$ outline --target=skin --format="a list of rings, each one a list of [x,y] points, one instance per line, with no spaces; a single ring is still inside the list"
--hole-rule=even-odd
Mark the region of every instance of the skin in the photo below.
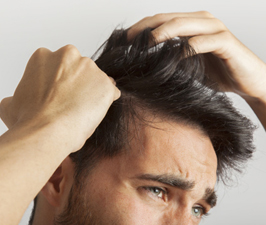
[[[152,121],[156,124],[156,128],[149,126],[142,126],[139,132],[131,142],[129,151],[118,156],[101,160],[86,179],[85,185],[82,189],[81,194],[74,194],[71,199],[72,206],[67,209],[61,208],[57,210],[60,218],[64,218],[64,220],[54,224],[58,225],[63,224],[95,224],[99,225],[110,224],[124,225],[173,224],[180,224],[194,225],[199,223],[203,215],[209,211],[212,206],[207,199],[206,190],[212,195],[214,202],[216,199],[213,192],[216,181],[217,158],[209,138],[198,129],[170,121]],[[34,224],[41,224],[41,218],[37,218]],[[42,224],[51,224],[46,221]],[[82,202],[82,204],[77,204],[77,202]],[[90,212],[89,220],[87,217]],[[67,182],[66,186],[70,186]]]
[[[147,17],[132,26],[128,33],[128,38],[131,39],[140,31],[147,27],[154,28],[153,34],[158,43],[165,41],[167,39],[177,37],[190,36],[189,43],[195,50],[197,54],[206,53],[210,53],[207,58],[211,59],[213,66],[208,68],[210,79],[216,81],[222,91],[233,92],[241,96],[250,106],[256,114],[264,127],[266,127],[266,119],[265,115],[266,107],[266,80],[265,76],[266,72],[266,64],[261,60],[235,37],[222,22],[207,11],[201,11],[190,13],[167,13],[157,14],[151,17]],[[207,65],[210,65],[207,60]]]
[[[86,140],[94,131],[105,115],[112,102],[120,96],[120,91],[114,86],[114,81],[101,71],[91,59],[81,56],[79,52],[74,46],[68,45],[55,52],[43,48],[36,51],[29,60],[23,76],[13,96],[2,100],[0,107],[0,115],[2,119],[10,129],[0,137],[0,170],[5,172],[0,174],[1,183],[0,188],[1,197],[0,215],[2,224],[17,224],[31,201],[38,193],[62,161],[72,152],[82,147]]]
[[[0,137],[0,171],[5,171],[0,174],[0,216],[2,224],[18,224],[28,205],[41,189],[43,193],[36,218],[44,218],[48,225],[53,218],[61,212],[67,201],[67,195],[62,193],[69,193],[70,187],[66,181],[72,177],[64,171],[71,171],[72,164],[65,159],[71,153],[77,151],[100,123],[112,102],[118,98],[120,94],[115,85],[90,59],[81,56],[77,49],[72,46],[66,46],[53,53],[46,49],[40,49],[35,52],[29,61],[22,79],[12,97],[2,100],[0,107],[0,116],[10,130]],[[216,80],[222,90],[234,92],[243,97],[252,108],[262,123],[266,128],[266,92],[265,88],[266,80],[266,65],[237,39],[225,26],[222,22],[215,18],[209,12],[197,12],[193,13],[180,13],[160,14],[145,18],[131,27],[128,34],[129,40],[146,27],[152,27],[154,35],[158,42],[177,36],[190,36],[190,43],[198,53],[210,53],[212,57],[216,59],[219,67],[210,68],[210,79]],[[187,162],[200,166],[187,171],[190,179],[195,179],[197,192],[193,197],[184,193],[186,207],[181,210],[185,218],[180,218],[181,224],[193,223],[188,212],[192,205],[197,202],[204,188],[199,181],[198,171],[203,163]],[[170,218],[169,225],[175,218],[170,214],[176,206],[169,210],[166,217],[159,214],[158,221]],[[147,219],[149,214],[141,214]]]

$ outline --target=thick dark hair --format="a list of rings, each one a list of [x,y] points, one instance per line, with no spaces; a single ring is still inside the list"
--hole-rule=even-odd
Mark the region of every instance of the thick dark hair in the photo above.
[[[95,62],[107,75],[113,77],[117,86],[121,91],[121,97],[113,103],[104,119],[82,148],[77,152],[70,155],[76,166],[76,182],[80,183],[83,179],[101,158],[114,156],[125,150],[129,136],[129,122],[143,119],[138,112],[146,110],[156,116],[190,125],[199,129],[209,136],[215,150],[218,160],[217,174],[220,179],[227,180],[229,171],[234,170],[241,171],[244,162],[251,157],[254,150],[252,142],[254,127],[250,121],[236,110],[226,95],[215,88],[214,83],[210,89],[210,83],[205,72],[204,55],[196,55],[194,51],[188,44],[188,38],[180,38],[170,39],[158,45],[152,35],[152,29],[147,28],[132,40],[128,42],[127,30],[121,29],[114,31],[110,37],[103,45],[98,52],[99,56]]]
[[[70,156],[76,164],[77,177],[81,175],[83,170],[87,173],[97,160],[103,157],[111,157],[121,152],[127,143],[128,134],[128,120],[141,117],[137,112],[138,108],[149,111],[156,115],[172,120],[185,123],[200,128],[210,137],[218,159],[217,177],[225,181],[229,176],[231,168],[240,172],[244,162],[251,157],[254,150],[253,141],[253,133],[254,127],[250,121],[236,110],[226,95],[215,88],[215,83],[210,89],[210,83],[205,72],[204,55],[196,55],[194,51],[188,44],[188,38],[177,38],[168,40],[158,45],[152,35],[152,29],[147,28],[131,41],[127,40],[127,30],[115,30],[101,48],[102,52],[95,62],[99,68],[114,79],[122,94],[120,99],[113,103],[106,116],[94,133],[87,141],[80,151]]]

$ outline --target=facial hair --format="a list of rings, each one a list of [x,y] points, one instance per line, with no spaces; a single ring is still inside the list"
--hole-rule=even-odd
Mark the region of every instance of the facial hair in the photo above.
[[[118,221],[112,221],[107,218],[103,216],[99,209],[95,209],[95,207],[92,207],[92,202],[90,201],[89,194],[85,194],[87,193],[84,189],[83,185],[78,185],[74,184],[71,189],[68,197],[68,201],[64,209],[59,215],[55,217],[54,221],[54,225],[119,225]]]

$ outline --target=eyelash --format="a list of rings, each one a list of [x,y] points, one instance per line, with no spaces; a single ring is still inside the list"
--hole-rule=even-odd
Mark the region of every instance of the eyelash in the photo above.
[[[163,189],[159,187],[153,186],[149,186],[147,187],[143,187],[143,189],[151,193],[157,198],[161,200],[163,200],[163,199],[159,197],[152,193],[151,189],[157,189],[163,193],[163,194],[167,196],[168,192],[166,189]],[[206,208],[203,206],[201,205],[197,206],[203,210],[203,215],[202,213],[201,219],[203,219],[210,215],[210,213],[208,213]]]
[[[202,208],[203,212],[202,217],[201,215],[201,219],[203,219],[210,215],[209,211],[208,213],[207,210],[204,206],[200,205],[199,208]]]
[[[168,192],[166,189],[163,189],[159,187],[153,186],[149,186],[147,187],[143,187],[145,191],[146,190],[148,193],[149,191],[152,195],[161,200],[165,200],[161,198],[152,193],[151,189],[152,190],[153,189],[157,189],[161,192],[164,193],[162,194],[167,196]]]

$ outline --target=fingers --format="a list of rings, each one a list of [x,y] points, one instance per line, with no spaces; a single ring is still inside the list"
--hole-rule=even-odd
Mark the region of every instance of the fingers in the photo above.
[[[169,21],[175,18],[214,18],[213,15],[208,12],[204,11],[198,11],[200,12],[182,13],[177,13],[157,14],[151,17],[147,17],[138,22],[132,26],[130,28],[128,31],[128,38],[129,42],[131,40],[138,34],[143,30],[148,27],[152,28],[156,28]]]
[[[111,77],[108,77],[115,86],[116,84],[115,80]]]
[[[217,19],[215,18],[183,18],[175,17],[152,31],[154,37],[158,43],[160,43],[172,38],[179,36],[180,37],[185,36],[190,37],[188,36],[202,35],[213,34],[221,32],[226,30],[226,28],[224,24]]]
[[[95,82],[96,87],[97,85],[102,86],[105,93],[109,93],[110,99],[112,102],[118,99],[121,95],[120,90],[116,87],[116,83],[114,79],[102,71],[93,60],[87,57],[81,57],[79,61],[78,67],[79,73],[82,78],[81,79],[82,81],[86,81],[92,78],[92,82]]]
[[[121,94],[120,90],[116,87],[115,86],[114,100],[114,101],[120,98]]]
[[[116,83],[114,79],[113,78],[108,76],[108,77],[111,81],[114,86],[114,96],[113,101],[118,100],[116,99],[120,98],[121,94],[120,90],[116,87]]]
[[[158,14],[154,16],[145,18],[134,25],[129,29],[128,34],[129,39],[132,38],[140,32],[147,27],[155,28],[152,33],[158,44],[172,38],[179,37],[191,37],[189,40],[189,44],[195,49],[197,53],[206,53],[211,52],[220,58],[225,59],[229,59],[232,55],[232,51],[229,50],[236,47],[234,46],[239,46],[239,42],[221,21],[213,17],[213,15],[205,11],[200,12],[186,13],[180,13]]]
[[[230,58],[229,52],[233,52],[231,50],[237,46],[237,40],[231,32],[227,31],[225,31],[218,33],[214,34],[202,35],[196,36],[189,39],[189,43],[194,49],[198,54],[211,52],[212,53],[218,57],[226,60]]]
[[[64,58],[63,60],[70,65],[71,65],[71,67],[79,65],[77,66],[79,66],[81,70],[85,68],[85,70],[90,71],[91,71],[92,68],[96,69],[96,71],[100,70],[101,74],[102,72],[97,66],[93,60],[87,57],[82,57],[80,53],[76,47],[72,45],[67,45],[57,50],[55,53]],[[108,77],[111,81],[114,89],[113,94],[113,101],[117,100],[120,96],[121,95],[120,90],[116,87],[116,83],[114,79],[110,77]],[[80,63],[74,64],[72,63],[77,59]],[[105,76],[107,76],[106,73]],[[81,73],[84,74],[86,73]]]
[[[112,89],[110,89],[110,94],[113,94],[113,101],[117,100],[120,96],[121,95],[120,90],[116,87],[116,83],[114,79],[103,72],[97,65],[93,60],[87,57],[81,57],[80,61],[82,61],[81,64],[83,61],[83,66],[81,66],[82,69],[90,73],[82,72],[82,73],[85,77],[86,75],[85,79],[88,79],[88,76],[93,76],[92,71],[94,72],[94,75],[98,76],[96,77],[101,77],[105,80],[111,81],[111,85],[109,81],[108,83],[108,87],[110,84]],[[101,84],[102,81],[103,83],[103,80],[101,80],[96,83]],[[104,90],[107,91],[107,90],[108,89]]]
[[[69,63],[74,60],[72,59],[77,59],[81,58],[81,54],[80,53],[76,47],[72,45],[67,45],[63,47],[54,52],[53,52],[46,48],[43,48],[43,47],[36,50],[31,57],[30,61],[29,62],[34,60],[35,61],[43,62],[44,65],[47,59],[49,61],[52,56],[54,61],[55,61],[59,60],[64,61],[67,63]],[[35,63],[32,64],[35,65]]]
[[[92,76],[94,75],[90,73],[94,73],[97,77],[101,77],[105,80],[98,80],[97,84],[101,84],[105,82],[103,81],[106,80],[111,81],[111,85],[109,81],[108,83],[108,87],[112,86],[111,87],[110,92],[111,93],[109,94],[113,96],[112,101],[113,101],[117,100],[120,96],[121,95],[120,90],[116,87],[116,83],[114,79],[111,77],[110,77],[101,70],[93,60],[87,57],[81,57],[80,60],[81,61],[80,67],[84,69],[83,70],[87,71],[82,73],[85,77],[85,79],[88,79],[88,76]],[[82,63],[83,65],[82,67],[81,65]],[[107,89],[104,90],[107,91]],[[85,72],[89,72],[87,73]]]

